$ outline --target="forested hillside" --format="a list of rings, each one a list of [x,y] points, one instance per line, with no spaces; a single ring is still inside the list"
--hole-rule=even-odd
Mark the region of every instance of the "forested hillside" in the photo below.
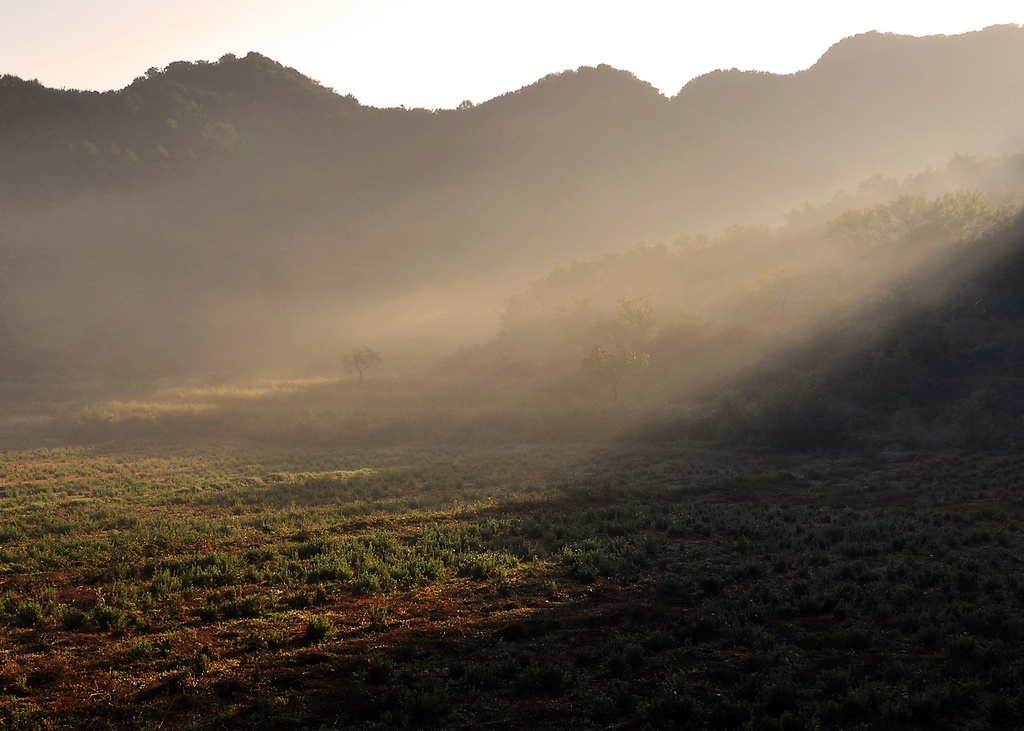
[[[946,162],[956,152],[983,158],[1017,152],[1024,142],[1018,121],[1024,101],[1024,29],[1005,25],[961,36],[913,38],[872,33],[838,42],[812,69],[788,76],[722,70],[694,80],[670,100],[628,73],[605,66],[560,73],[480,105],[451,110],[370,109],[258,54],[151,69],[125,89],[104,94],[56,89],[8,76],[0,80],[0,234],[3,379],[90,379],[139,370],[152,376],[297,372],[368,341],[435,354],[487,336],[503,296],[560,261],[618,251],[639,240],[670,241],[686,231],[719,231],[731,225],[777,220],[795,205],[823,198],[874,173],[900,176]],[[959,186],[989,189],[1013,184],[1015,172],[1005,165],[994,179]]]
[[[96,440],[128,435],[187,434],[195,438],[226,438],[274,444],[514,443],[623,440],[636,443],[695,441],[718,445],[804,451],[809,449],[1010,448],[1024,440],[1024,383],[1020,376],[1024,230],[1020,194],[959,188],[927,195],[959,181],[1005,175],[1021,166],[1018,157],[980,161],[957,158],[944,168],[898,181],[875,177],[823,204],[793,209],[783,225],[734,227],[719,235],[683,235],[668,244],[641,245],[593,259],[575,259],[509,295],[493,317],[493,337],[461,348],[418,372],[396,370],[373,348],[351,351],[321,380],[172,388],[148,393],[146,379],[131,383],[132,368],[117,373],[129,398],[99,400],[52,422],[50,432],[64,438]]]

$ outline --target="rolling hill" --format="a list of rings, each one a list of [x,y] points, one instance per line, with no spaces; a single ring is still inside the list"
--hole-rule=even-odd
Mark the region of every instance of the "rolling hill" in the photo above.
[[[1024,28],[1001,25],[963,36],[916,38],[871,32],[838,42],[809,70],[786,76],[731,70],[700,76],[669,100],[630,73],[603,66],[559,73],[475,107],[456,110],[374,109],[258,54],[151,69],[124,90],[106,93],[51,89],[7,75],[0,80],[0,307],[3,311],[2,372],[4,379],[92,377],[127,359],[182,374],[294,369],[353,345],[406,342],[433,353],[493,331],[495,307],[522,282],[576,256],[596,256],[641,239],[660,240],[691,231],[778,218],[795,204],[821,198],[871,174],[903,175],[947,161],[952,154],[1007,155],[1024,147]]]

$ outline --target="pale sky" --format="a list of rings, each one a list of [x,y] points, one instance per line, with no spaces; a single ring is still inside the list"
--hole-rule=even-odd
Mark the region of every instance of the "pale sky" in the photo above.
[[[241,56],[255,50],[368,105],[452,108],[466,98],[478,103],[529,84],[550,73],[603,63],[630,71],[672,97],[689,79],[720,67],[788,73],[810,67],[835,41],[870,30],[914,35],[957,34],[997,24],[1024,24],[1024,3],[1020,0],[972,0],[953,2],[925,0],[707,0],[702,2],[637,0],[231,0],[0,0],[0,75],[11,74],[58,88],[106,90],[123,88],[148,69],[177,61],[216,60],[228,52]]]

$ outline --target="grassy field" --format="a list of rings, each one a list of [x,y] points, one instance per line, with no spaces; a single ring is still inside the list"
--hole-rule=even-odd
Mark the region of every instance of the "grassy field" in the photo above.
[[[205,439],[192,443],[149,435],[90,446],[12,449],[0,454],[0,725],[10,729],[297,729],[426,726],[457,728],[1016,728],[1024,711],[1024,579],[1022,528],[1024,454],[910,453],[785,458],[677,445],[591,444],[277,448]]]

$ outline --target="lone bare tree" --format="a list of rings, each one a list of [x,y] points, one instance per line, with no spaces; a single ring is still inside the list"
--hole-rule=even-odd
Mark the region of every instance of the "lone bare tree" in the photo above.
[[[650,357],[644,353],[638,353],[631,348],[620,344],[613,350],[607,349],[600,345],[595,344],[592,348],[590,354],[581,361],[582,368],[591,372],[610,389],[613,405],[618,403],[620,385],[631,375],[647,367]]]
[[[354,352],[350,355],[344,356],[344,366],[346,371],[356,371],[358,374],[358,379],[361,383],[364,371],[379,364],[381,360],[381,353],[370,348],[364,348],[363,350]]]

